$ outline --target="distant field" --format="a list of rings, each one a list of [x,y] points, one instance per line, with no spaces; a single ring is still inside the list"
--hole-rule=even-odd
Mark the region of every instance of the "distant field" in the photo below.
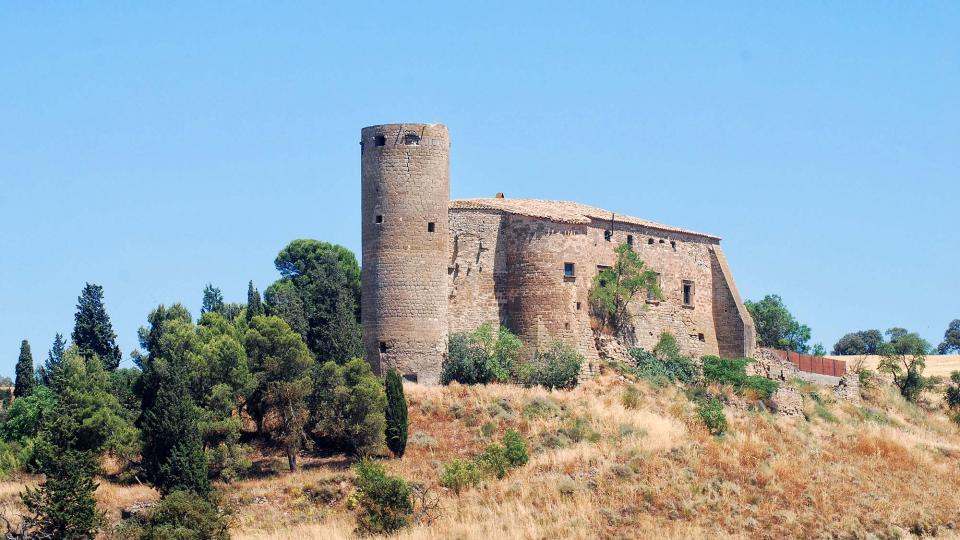
[[[923,374],[928,376],[935,375],[945,377],[949,377],[951,371],[960,370],[960,355],[931,355],[926,357],[926,368]],[[827,356],[827,358],[846,361],[849,370],[862,358],[865,366],[875,370],[881,357],[876,355],[870,355],[868,356]]]

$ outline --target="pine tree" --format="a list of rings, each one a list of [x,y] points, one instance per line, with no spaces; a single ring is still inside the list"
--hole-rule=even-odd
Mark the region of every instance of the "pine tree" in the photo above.
[[[211,284],[207,284],[203,291],[203,297],[201,311],[201,315],[210,312],[214,312],[223,313],[224,309],[224,300],[221,290]]]
[[[143,464],[149,480],[164,494],[177,490],[190,491],[206,497],[210,490],[207,467],[203,451],[201,435],[198,426],[198,412],[188,388],[186,368],[177,363],[158,360],[150,364],[149,373],[144,374],[153,399],[145,399],[141,427],[143,442]]]
[[[44,365],[39,368],[40,376],[40,383],[44,385],[49,385],[52,379],[52,375],[62,363],[64,354],[66,350],[66,343],[61,333],[57,333],[52,347],[49,351],[47,359]]]
[[[251,279],[248,285],[246,320],[249,322],[253,317],[265,315],[264,307],[261,301],[261,297],[259,291],[254,286]]]
[[[386,409],[386,428],[385,432],[387,445],[391,452],[398,458],[402,458],[407,441],[408,429],[408,409],[399,372],[391,368],[386,375],[385,387],[387,400]]]
[[[113,330],[110,320],[103,303],[103,290],[102,286],[87,283],[78,299],[77,311],[75,315],[75,325],[72,336],[73,341],[84,356],[97,355],[107,369],[113,371],[118,367],[121,359],[121,353],[119,348],[116,344],[116,335]]]
[[[14,397],[23,397],[29,395],[32,391],[36,382],[36,378],[34,372],[33,361],[30,346],[27,340],[23,340],[21,344],[19,358],[15,369],[16,373],[14,393]]]

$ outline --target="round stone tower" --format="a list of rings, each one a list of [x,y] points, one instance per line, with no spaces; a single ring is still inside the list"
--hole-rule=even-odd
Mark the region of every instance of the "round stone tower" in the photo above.
[[[362,232],[362,322],[364,343],[367,359],[378,374],[393,366],[407,379],[430,384],[438,383],[441,366],[447,350],[447,285],[449,178],[449,143],[447,127],[440,124],[386,124],[363,128],[361,132]]]

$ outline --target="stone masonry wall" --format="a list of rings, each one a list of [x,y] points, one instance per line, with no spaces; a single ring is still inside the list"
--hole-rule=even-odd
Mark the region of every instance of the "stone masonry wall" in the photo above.
[[[670,233],[637,225],[596,221],[587,225],[558,223],[542,219],[490,211],[450,209],[450,253],[448,271],[450,332],[470,331],[485,321],[500,322],[519,335],[529,347],[542,347],[555,338],[575,346],[588,360],[587,372],[593,370],[599,360],[591,324],[588,296],[592,281],[600,267],[614,264],[616,247],[630,239],[643,262],[659,273],[663,300],[650,302],[639,296],[632,305],[634,332],[628,344],[652,349],[663,331],[674,333],[684,353],[697,356],[722,352],[717,336],[722,336],[725,353],[742,357],[743,323],[736,305],[739,298],[729,289],[727,276],[717,277],[716,240],[683,233]],[[683,281],[693,282],[693,301],[688,307],[683,304]],[[574,277],[564,277],[564,263],[574,263]],[[612,233],[607,241],[606,230]]]
[[[365,352],[374,370],[381,374],[386,367],[395,367],[407,378],[429,383],[438,383],[440,368],[447,349],[447,283],[449,180],[448,135],[446,127],[438,124],[390,124],[364,128],[361,133],[362,295],[362,321]]]

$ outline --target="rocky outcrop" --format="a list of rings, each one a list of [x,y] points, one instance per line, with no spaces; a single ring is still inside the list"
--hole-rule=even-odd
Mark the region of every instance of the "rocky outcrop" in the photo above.
[[[803,412],[803,400],[802,395],[799,389],[793,387],[783,386],[778,389],[771,400],[773,409],[778,415],[790,417],[802,416]]]
[[[855,372],[849,372],[840,378],[840,382],[833,388],[833,392],[836,398],[854,403],[861,403],[859,374]]]
[[[622,363],[628,365],[634,365],[635,361],[629,353],[629,349],[618,339],[615,336],[601,333],[595,333],[595,341],[598,354],[602,360]]]

